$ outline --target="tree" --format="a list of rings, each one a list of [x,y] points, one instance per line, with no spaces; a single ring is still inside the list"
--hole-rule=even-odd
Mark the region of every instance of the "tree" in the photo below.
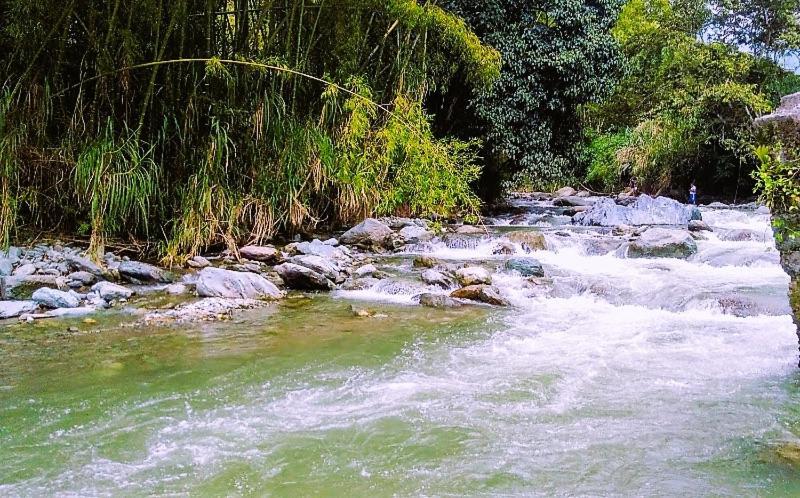
[[[447,130],[485,137],[484,155],[487,163],[482,180],[484,195],[491,197],[498,194],[501,184],[522,180],[545,186],[575,174],[580,150],[580,121],[577,116],[579,106],[601,99],[610,93],[621,69],[621,59],[610,31],[621,4],[616,0],[585,1],[579,0],[491,0],[480,2],[469,0],[447,0],[442,3],[447,9],[463,17],[483,42],[498,49],[504,59],[500,78],[490,91],[465,96],[463,91],[456,95],[450,95],[439,104],[440,116],[443,110],[449,121]],[[469,112],[455,117],[448,110],[448,104],[457,99],[471,98]]]

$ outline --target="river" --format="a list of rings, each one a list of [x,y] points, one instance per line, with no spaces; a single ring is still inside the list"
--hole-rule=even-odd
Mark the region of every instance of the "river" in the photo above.
[[[800,441],[800,375],[797,370],[797,341],[786,298],[788,278],[780,268],[766,213],[751,210],[703,209],[704,220],[713,227],[690,259],[625,259],[614,252],[621,238],[607,229],[575,227],[547,202],[516,200],[514,212],[489,220],[491,234],[468,243],[422,245],[377,261],[394,279],[367,290],[294,297],[272,307],[238,313],[233,320],[158,328],[137,326],[131,314],[108,312],[90,326],[79,319],[32,324],[0,323],[0,496],[141,496],[146,495],[241,496],[800,496],[800,471],[779,455],[781,445]],[[506,257],[491,254],[498,241],[519,230],[544,232],[549,250],[535,252],[552,283],[545,292],[512,273],[495,272],[495,283],[512,305],[506,309],[478,306],[433,310],[413,305],[413,296],[425,290],[410,262],[420,252],[451,262],[471,261],[496,271]],[[375,316],[356,317],[350,307],[368,307]]]

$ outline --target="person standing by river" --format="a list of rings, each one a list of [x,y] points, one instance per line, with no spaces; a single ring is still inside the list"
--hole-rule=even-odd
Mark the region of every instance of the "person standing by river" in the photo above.
[[[697,192],[697,188],[694,182],[692,182],[690,187],[689,196],[689,204],[696,205],[697,203],[697,198],[696,200]]]

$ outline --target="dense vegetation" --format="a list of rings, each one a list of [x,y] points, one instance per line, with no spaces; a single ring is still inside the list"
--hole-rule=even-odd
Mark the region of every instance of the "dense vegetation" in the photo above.
[[[479,204],[469,185],[479,174],[475,143],[434,136],[422,103],[429,90],[446,88],[454,79],[474,93],[488,87],[498,76],[500,59],[496,50],[482,44],[460,19],[435,6],[410,0],[300,1],[211,0],[52,1],[2,0],[0,4],[0,52],[5,54],[0,67],[0,236],[6,240],[21,222],[30,227],[91,232],[92,253],[101,253],[107,236],[129,234],[163,242],[162,252],[172,261],[213,244],[265,240],[278,232],[308,229],[320,221],[349,222],[370,214],[400,213],[422,215],[476,214]]]
[[[781,95],[800,89],[798,78],[775,63],[799,49],[798,0],[628,0],[490,0],[483,2],[463,0],[76,0],[56,1],[0,0],[0,237],[3,243],[30,231],[49,230],[88,236],[97,256],[111,236],[144,241],[172,263],[211,246],[263,241],[275,235],[352,222],[365,216],[392,214],[461,217],[477,215],[481,198],[494,199],[508,186],[544,188],[577,180],[599,190],[614,191],[636,175],[643,190],[653,193],[685,188],[694,179],[704,191],[750,195],[757,163],[751,119],[772,109]]]
[[[782,69],[771,59],[742,52],[735,44],[754,40],[757,36],[730,19],[711,14],[706,4],[688,1],[632,0],[625,6],[613,31],[626,58],[626,71],[611,97],[601,104],[586,108],[585,117],[590,142],[586,155],[588,164],[587,180],[600,188],[617,189],[633,175],[645,191],[666,193],[674,189],[684,190],[694,180],[706,191],[738,197],[751,195],[753,184],[750,175],[756,165],[752,122],[755,117],[771,110],[782,94],[800,89],[797,76]],[[771,54],[786,53],[783,42],[774,42]],[[699,35],[705,35],[711,41],[702,41]]]

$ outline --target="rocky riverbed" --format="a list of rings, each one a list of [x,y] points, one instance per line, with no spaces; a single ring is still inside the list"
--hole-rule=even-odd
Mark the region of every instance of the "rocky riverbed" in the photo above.
[[[530,295],[557,295],[565,290],[554,283],[537,255],[571,245],[589,254],[612,254],[621,259],[651,258],[696,259],[700,240],[767,242],[771,235],[745,228],[712,227],[702,219],[701,210],[663,197],[638,196],[598,197],[566,187],[555,193],[515,194],[506,212],[495,218],[487,217],[482,225],[457,225],[440,227],[427,220],[400,218],[368,219],[336,237],[293,242],[282,246],[244,246],[236,251],[190,258],[183,269],[165,269],[108,252],[100,264],[90,261],[80,248],[54,243],[25,248],[12,247],[0,256],[0,319],[38,320],[87,315],[111,308],[129,312],[155,296],[173,296],[166,309],[147,312],[144,322],[182,322],[223,319],[236,310],[258,307],[298,292],[332,292],[337,295],[441,308],[472,305],[509,306],[518,292]],[[719,248],[702,256],[706,265],[725,266],[742,255]],[[727,307],[748,307],[740,296],[727,296]],[[767,209],[747,204],[737,208],[768,216]],[[751,255],[755,260],[772,258],[768,253]],[[730,209],[718,203],[708,209]],[[512,288],[507,285],[509,279],[517,279]],[[353,310],[368,317],[365,310]]]

